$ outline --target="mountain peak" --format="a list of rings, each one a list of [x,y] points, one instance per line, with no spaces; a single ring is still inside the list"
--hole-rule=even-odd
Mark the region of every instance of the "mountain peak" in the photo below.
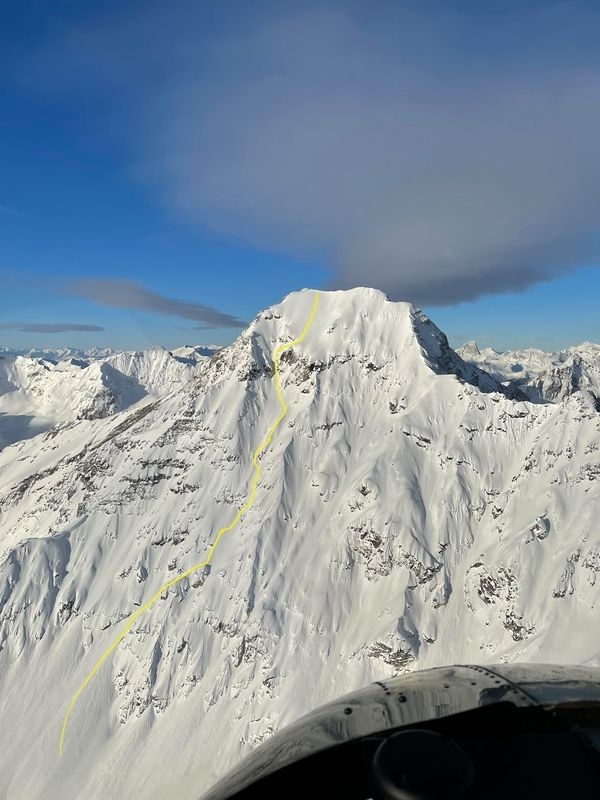
[[[480,350],[475,340],[470,340],[457,350],[462,357],[466,358],[476,356],[480,354]]]
[[[319,304],[310,339],[303,345],[304,357],[314,365],[357,359],[377,370],[386,364],[396,373],[411,381],[427,382],[437,375],[454,375],[461,381],[477,386],[481,391],[507,393],[500,383],[482,370],[466,362],[450,347],[446,335],[419,309],[409,302],[391,301],[385,293],[375,289],[360,287],[348,290],[321,291]],[[252,342],[250,358],[260,370],[272,360],[273,351],[278,343],[294,338],[301,332],[312,307],[315,290],[306,289],[287,295],[281,302],[261,312],[240,338]],[[509,396],[514,399],[524,399],[513,392]],[[239,347],[235,345],[235,359],[239,358]],[[249,365],[244,365],[245,375]]]
[[[360,287],[352,290],[319,291],[319,304],[312,335],[305,348],[314,360],[327,360],[333,356],[344,356],[361,354],[379,358],[388,358],[406,354],[407,347],[415,342],[412,321],[415,310],[411,303],[403,302],[393,302],[380,290]],[[310,313],[315,294],[314,290],[305,289],[288,295],[280,302],[262,311],[247,330],[246,335],[262,336],[269,347],[276,342],[285,340],[282,327],[294,338],[300,333]]]

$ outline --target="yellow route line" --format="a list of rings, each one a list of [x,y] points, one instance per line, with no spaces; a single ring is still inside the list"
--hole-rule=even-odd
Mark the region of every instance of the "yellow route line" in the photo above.
[[[265,439],[253,453],[252,460],[255,472],[247,502],[240,508],[232,522],[218,531],[214,541],[210,547],[206,560],[195,565],[166,583],[158,590],[152,598],[131,615],[122,632],[104,653],[75,693],[68,707],[61,729],[58,754],[62,756],[65,734],[68,722],[75,705],[85,689],[99,670],[102,665],[113,652],[131,629],[133,625],[145,611],[149,610],[152,605],[158,600],[162,593],[197,570],[209,565],[216,548],[222,536],[233,529],[245,513],[254,504],[257,486],[261,476],[261,468],[257,458],[269,445],[280,423],[286,416],[288,409],[282,393],[280,380],[279,365],[281,353],[295,346],[303,341],[315,318],[320,295],[316,292],[310,316],[300,336],[291,342],[278,346],[274,352],[274,369],[276,392],[281,405],[282,411],[269,431]]]

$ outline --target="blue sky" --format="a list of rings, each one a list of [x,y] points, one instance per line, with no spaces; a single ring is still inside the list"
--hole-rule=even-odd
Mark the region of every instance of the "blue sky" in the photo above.
[[[0,44],[2,126],[0,132],[0,343],[10,347],[103,346],[130,348],[230,341],[260,309],[296,289],[371,285],[421,306],[457,346],[470,338],[498,349],[531,346],[553,349],[600,338],[599,154],[600,116],[599,14],[593,3],[493,3],[429,2],[365,3],[285,3],[94,2],[23,0],[3,5]]]

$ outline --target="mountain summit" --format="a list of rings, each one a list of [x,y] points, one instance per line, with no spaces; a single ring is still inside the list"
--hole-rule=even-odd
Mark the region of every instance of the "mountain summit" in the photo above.
[[[274,348],[299,336],[312,309],[313,291],[299,291],[261,313],[232,345],[198,362],[189,381],[107,417],[66,422],[0,451],[0,696],[5,720],[16,720],[0,728],[0,783],[5,798],[195,798],[254,745],[285,724],[339,694],[405,670],[451,663],[534,660],[600,664],[600,649],[596,637],[600,550],[596,521],[600,516],[600,415],[579,391],[556,403],[520,401],[498,381],[452,351],[443,333],[417,309],[370,289],[322,293],[317,316],[305,340],[281,357],[281,388],[289,411],[261,459],[262,474],[254,505],[217,548],[210,566],[171,587],[139,620],[81,694],[70,719],[62,758],[58,759],[58,738],[70,699],[131,616],[169,580],[204,559],[219,528],[230,523],[247,499],[253,472],[252,455],[281,411],[272,373]],[[149,365],[141,365],[136,375],[156,376]]]

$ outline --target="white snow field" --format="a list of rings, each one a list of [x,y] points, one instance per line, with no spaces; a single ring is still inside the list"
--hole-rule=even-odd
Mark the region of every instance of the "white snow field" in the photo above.
[[[264,737],[318,705],[372,681],[409,670],[452,663],[538,661],[600,666],[600,418],[597,395],[588,387],[535,404],[462,359],[448,346],[445,336],[411,304],[391,302],[375,289],[322,292],[317,316],[304,342],[281,358],[282,388],[289,410],[263,460],[256,501],[237,528],[223,538],[209,568],[173,586],[138,622],[84,690],[69,721],[63,757],[58,757],[59,733],[71,697],[121,630],[125,619],[172,577],[204,559],[217,528],[229,523],[246,500],[253,472],[251,455],[280,412],[273,379],[273,348],[298,336],[310,314],[314,291],[296,292],[262,313],[232,345],[194,364],[192,378],[109,416],[69,420],[0,451],[0,795],[7,800],[195,799]],[[159,354],[125,370],[118,355],[102,360],[146,389],[160,385],[170,361]]]

